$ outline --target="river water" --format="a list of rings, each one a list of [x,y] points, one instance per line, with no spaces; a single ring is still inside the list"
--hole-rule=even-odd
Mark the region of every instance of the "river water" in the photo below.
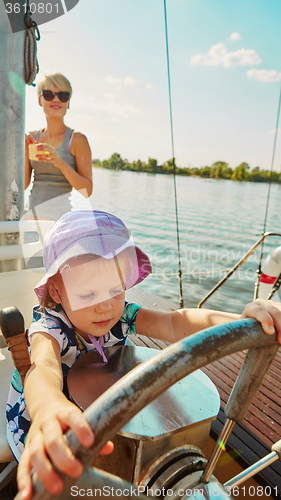
[[[225,274],[225,270],[231,268],[256,241],[263,228],[268,188],[267,184],[187,177],[177,177],[177,196],[180,238],[181,260],[183,276],[183,295],[185,307],[195,307],[203,297]],[[178,258],[173,177],[167,175],[117,171],[94,168],[93,173],[94,186],[90,200],[91,208],[111,212],[120,217],[132,232],[134,242],[149,255],[153,266],[153,274],[137,287],[179,303]],[[245,303],[252,300],[260,250],[257,250],[241,268],[206,303],[206,307],[235,312],[241,312]],[[281,233],[281,213],[280,209],[281,185],[272,184],[266,230]],[[73,192],[72,203],[75,208],[89,208],[89,203],[79,193]],[[281,244],[280,238],[268,238],[265,243],[264,255]]]

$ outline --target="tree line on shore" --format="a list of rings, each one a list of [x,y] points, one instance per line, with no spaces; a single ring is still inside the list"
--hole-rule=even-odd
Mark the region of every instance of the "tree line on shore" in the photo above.
[[[197,176],[206,178],[227,179],[242,181],[263,182],[274,182],[281,183],[281,174],[275,171],[261,170],[258,166],[252,169],[250,167],[247,163],[243,162],[234,169],[231,168],[228,163],[221,161],[217,161],[210,166],[206,166],[198,168],[181,167],[177,167],[175,162],[175,171],[176,175],[191,176]],[[153,173],[168,174],[173,174],[174,170],[174,163],[172,158],[162,165],[158,165],[158,160],[151,158],[149,158],[147,163],[140,160],[134,161],[131,163],[121,157],[119,153],[115,153],[107,160],[100,161],[98,160],[93,160],[93,166],[103,168],[115,170],[122,170]]]

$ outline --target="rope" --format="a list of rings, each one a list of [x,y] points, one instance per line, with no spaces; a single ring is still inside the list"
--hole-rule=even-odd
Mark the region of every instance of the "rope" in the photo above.
[[[276,147],[278,131],[280,113],[281,101],[281,89],[280,87],[279,101],[277,115],[275,132],[273,148],[271,164],[270,176],[268,190],[264,222],[262,235],[264,236],[266,229],[266,228],[268,213],[269,204],[272,179],[273,168],[274,164]],[[259,297],[258,296],[258,293],[260,281],[260,276],[261,278],[262,271],[261,267],[263,258],[264,240],[263,240],[261,244],[261,249],[259,265],[257,272],[257,277],[258,279],[255,290],[255,298]]]
[[[276,280],[268,297],[268,300],[270,300],[273,296],[279,289],[281,285],[281,273],[280,273]]]
[[[178,215],[177,200],[176,177],[175,163],[174,146],[173,126],[172,111],[171,91],[170,74],[169,56],[168,37],[167,19],[166,6],[166,0],[164,0],[164,5],[165,27],[166,44],[167,64],[168,83],[169,95],[170,120],[171,131],[172,153],[173,171],[174,187],[175,209],[176,223],[177,239],[177,243],[179,263],[178,275],[179,277],[180,299],[180,308],[184,308],[182,285],[182,276],[180,254],[180,249],[179,228]]]
[[[26,27],[26,35],[24,49],[24,58],[25,80],[26,85],[32,85],[35,78],[39,70],[39,66],[37,58],[37,44],[36,42],[40,40],[40,33],[36,22],[32,20],[31,15],[29,0],[27,0],[26,13],[24,19]]]

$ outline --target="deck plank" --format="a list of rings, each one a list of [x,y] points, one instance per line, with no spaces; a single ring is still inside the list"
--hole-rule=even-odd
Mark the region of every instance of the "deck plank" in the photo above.
[[[251,465],[258,460],[271,452],[271,446],[281,438],[281,353],[279,349],[261,385],[259,390],[255,396],[243,422],[235,425],[228,441],[227,451],[239,450],[238,460],[243,467]],[[243,351],[226,357],[206,366],[202,370],[213,382],[217,387],[221,400],[221,408],[217,420],[212,423],[211,437],[217,438],[225,421],[223,410],[228,400],[231,391],[247,352]],[[178,305],[173,302],[139,290],[137,287],[126,292],[127,301],[135,302],[149,308],[159,310],[170,310],[177,309]],[[276,486],[281,491],[281,464],[278,460],[254,477],[262,485],[270,485],[272,489]],[[130,335],[130,340],[133,344],[160,349],[164,348],[166,344],[160,341],[137,335]]]

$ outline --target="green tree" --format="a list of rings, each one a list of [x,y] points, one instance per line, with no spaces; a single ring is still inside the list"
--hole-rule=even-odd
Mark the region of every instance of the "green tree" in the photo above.
[[[242,181],[246,180],[254,182],[270,182],[281,183],[281,174],[275,171],[271,172],[268,170],[262,170],[257,166],[251,172],[249,165],[245,162],[243,162],[237,167],[233,171],[226,162],[218,161],[209,166],[205,166],[200,168],[190,168],[188,167],[180,168],[175,165],[175,171],[177,175],[185,176],[194,175],[194,176],[220,178],[237,180]],[[173,159],[169,160],[162,165],[158,165],[157,159],[149,158],[147,163],[141,161],[140,159],[131,163],[121,157],[120,153],[114,153],[108,160],[100,161],[97,159],[92,160],[93,166],[110,169],[119,170],[129,170],[139,172],[143,172],[167,174],[173,174],[174,170],[173,165]]]
[[[180,168],[176,167],[176,174],[179,175],[186,176],[190,176],[191,174],[191,169],[187,167],[184,167]]]
[[[149,158],[148,161],[147,166],[147,170],[148,172],[157,173],[158,169],[158,163],[156,159]]]
[[[173,158],[169,160],[164,163],[163,166],[164,167],[168,168],[169,169],[167,170],[172,169],[174,168],[174,164],[176,168],[176,164],[175,159],[174,160]]]
[[[250,168],[248,164],[244,162],[239,165],[239,166],[235,168],[231,177],[232,180],[235,180],[244,181],[249,179],[249,172]]]
[[[260,172],[260,167],[256,166],[249,174],[249,180],[256,182],[263,182],[264,179],[263,178],[261,170]]]
[[[128,163],[127,160],[123,160],[120,155],[119,153],[114,153],[110,158],[108,161],[109,167],[110,168],[116,170],[120,170],[124,169],[124,166]]]
[[[167,161],[160,167],[160,171],[161,173],[172,174],[174,171],[174,166],[175,164],[175,169],[177,169],[175,161],[175,160],[171,159]]]
[[[231,176],[233,172],[231,168],[229,167],[228,163],[221,161],[216,161],[218,162],[214,162],[211,167],[211,176],[215,178],[222,178],[227,179],[231,178]]]
[[[192,168],[191,171],[192,175],[197,176],[201,176],[201,169],[196,167]]]
[[[207,177],[207,178],[211,177],[212,169],[211,167],[206,165],[206,166],[200,168],[199,171],[199,175],[202,177]]]
[[[108,168],[106,169],[110,168],[109,165],[109,164],[108,160],[103,160],[100,164],[101,167],[104,168]]]
[[[135,163],[135,160],[132,164],[133,170],[135,171],[139,171],[139,172],[144,170],[144,164],[145,166],[144,162],[142,162],[139,158]]]

